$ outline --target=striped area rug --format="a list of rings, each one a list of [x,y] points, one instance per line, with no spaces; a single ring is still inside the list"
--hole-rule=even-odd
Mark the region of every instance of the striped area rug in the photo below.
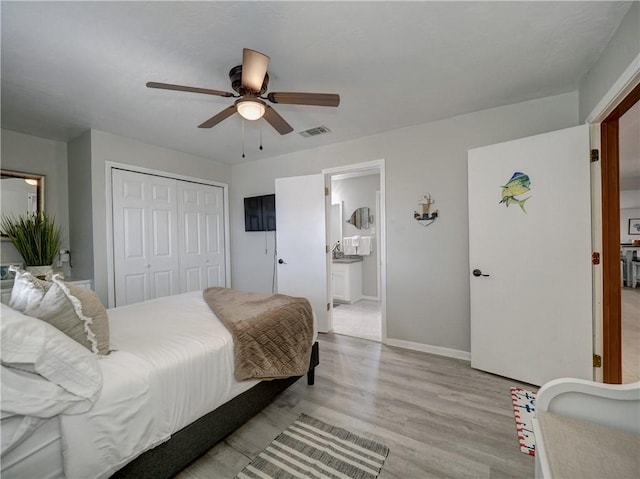
[[[388,446],[360,437],[341,428],[335,427],[309,416],[302,414],[296,421],[276,438],[267,448],[236,476],[237,479],[266,479],[271,478],[286,479],[290,478],[369,479],[377,478],[389,452]]]

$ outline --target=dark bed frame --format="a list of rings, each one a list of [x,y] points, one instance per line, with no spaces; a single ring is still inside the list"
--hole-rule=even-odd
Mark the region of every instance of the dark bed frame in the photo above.
[[[175,475],[271,403],[275,397],[299,379],[301,375],[287,378],[263,381],[172,435],[169,440],[144,453],[111,476],[114,479],[134,478],[157,479],[168,479]],[[319,350],[317,342],[313,344],[309,370],[307,374],[307,383],[313,386],[315,379],[315,368],[319,363]]]

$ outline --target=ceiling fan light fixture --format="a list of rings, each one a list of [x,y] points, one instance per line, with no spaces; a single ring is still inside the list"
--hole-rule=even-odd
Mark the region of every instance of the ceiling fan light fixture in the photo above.
[[[240,99],[236,101],[236,107],[238,112],[244,119],[249,120],[257,120],[263,117],[265,113],[266,109],[265,103],[259,99],[251,98],[245,99]]]
[[[233,105],[228,106],[200,124],[197,128],[211,128],[233,115],[237,112],[244,119],[252,121],[262,118],[281,135],[293,132],[293,127],[269,105],[264,100],[278,104],[336,107],[340,104],[339,94],[292,92],[272,92],[265,96],[269,81],[269,76],[267,71],[270,59],[268,56],[254,50],[244,48],[242,64],[236,66],[229,71],[229,76],[232,88],[237,94],[226,91],[166,83],[152,82],[147,82],[146,87],[151,88],[197,93],[236,99]]]

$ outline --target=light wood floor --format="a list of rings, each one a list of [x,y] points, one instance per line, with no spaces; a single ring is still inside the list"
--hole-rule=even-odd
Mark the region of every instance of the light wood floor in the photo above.
[[[518,386],[535,390],[535,387],[471,369],[468,362],[384,346],[380,343],[332,334],[321,334],[319,338],[320,348],[320,365],[316,370],[316,384],[310,388],[302,378],[278,397],[275,402],[177,476],[181,479],[232,478],[302,412],[390,446],[390,453],[380,477],[385,478],[525,478],[534,476],[534,458],[520,452],[516,435],[509,387]]]

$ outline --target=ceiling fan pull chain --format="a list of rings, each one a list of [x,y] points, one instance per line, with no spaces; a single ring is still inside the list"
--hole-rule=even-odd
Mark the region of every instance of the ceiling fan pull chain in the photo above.
[[[245,145],[245,123],[244,119],[241,120],[242,124],[241,132],[242,138],[242,158],[245,158],[245,151],[244,153]]]
[[[259,150],[263,150],[262,139],[262,124],[260,127],[260,143]]]

